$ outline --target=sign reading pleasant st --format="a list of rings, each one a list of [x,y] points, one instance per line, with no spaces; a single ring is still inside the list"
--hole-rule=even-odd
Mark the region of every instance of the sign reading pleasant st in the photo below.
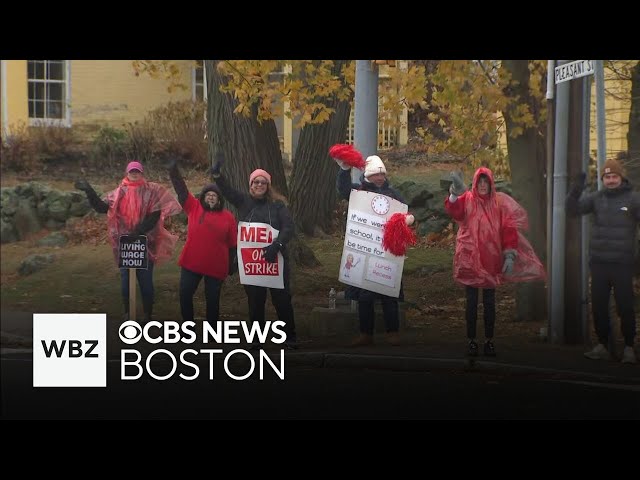
[[[561,83],[582,77],[587,75],[594,74],[594,60],[577,60],[566,64],[555,67],[555,84]]]

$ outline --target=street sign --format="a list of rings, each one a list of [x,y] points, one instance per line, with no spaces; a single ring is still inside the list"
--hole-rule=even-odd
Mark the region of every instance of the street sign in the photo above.
[[[592,60],[577,60],[566,64],[555,67],[555,85],[574,79],[580,78],[584,76],[594,74],[595,68],[595,62]]]

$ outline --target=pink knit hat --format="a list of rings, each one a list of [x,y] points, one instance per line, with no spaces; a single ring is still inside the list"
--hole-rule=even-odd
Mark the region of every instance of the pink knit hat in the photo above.
[[[250,175],[249,181],[249,185],[250,187],[253,181],[256,177],[261,176],[265,178],[267,180],[268,184],[271,184],[271,176],[269,173],[262,169],[255,169]]]
[[[137,161],[132,161],[127,165],[126,169],[126,173],[128,173],[133,170],[138,170],[142,173],[144,171],[143,167],[141,163]]]

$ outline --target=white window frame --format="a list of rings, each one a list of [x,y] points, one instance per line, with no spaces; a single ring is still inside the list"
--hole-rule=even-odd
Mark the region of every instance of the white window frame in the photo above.
[[[196,94],[198,84],[196,80],[197,78],[197,68],[198,68],[195,64],[192,69],[192,98],[193,102],[198,101]],[[200,60],[202,61],[202,79],[203,101],[206,102],[207,100],[207,89],[206,74],[206,70],[204,64],[204,60]]]
[[[29,126],[46,126],[71,127],[71,60],[63,60],[64,64],[63,69],[65,78],[62,80],[56,80],[36,79],[35,81],[45,83],[65,83],[65,100],[63,104],[65,109],[63,118],[41,118],[29,117]],[[30,79],[28,75],[28,60],[27,62],[27,83],[34,80]],[[31,101],[30,100],[27,87],[27,102]]]

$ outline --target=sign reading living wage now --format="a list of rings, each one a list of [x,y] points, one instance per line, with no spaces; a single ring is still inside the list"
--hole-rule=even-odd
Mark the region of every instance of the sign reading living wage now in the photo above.
[[[268,224],[252,222],[238,222],[237,254],[240,283],[244,285],[252,285],[280,289],[284,289],[283,272],[284,259],[282,253],[278,252],[276,262],[270,263],[265,260],[263,249],[268,246],[278,237],[279,231]]]
[[[382,249],[383,227],[387,220],[395,213],[407,213],[408,206],[390,197],[373,192],[352,190],[350,194],[344,245],[338,280],[343,283],[386,295],[395,297],[399,295],[405,256],[398,257]]]
[[[119,238],[119,268],[147,269],[148,267],[147,235],[121,235]]]

